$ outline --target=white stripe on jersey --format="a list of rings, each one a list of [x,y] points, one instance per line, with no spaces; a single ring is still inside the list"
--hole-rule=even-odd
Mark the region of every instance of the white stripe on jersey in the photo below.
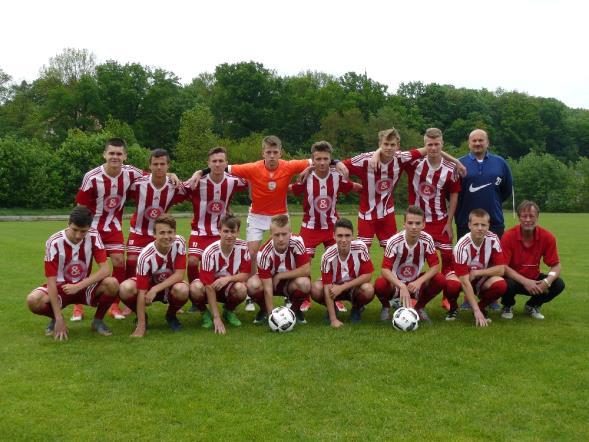
[[[331,272],[334,284],[340,284],[354,279],[359,276],[360,269],[362,262],[370,261],[370,257],[367,246],[361,241],[357,240],[353,240],[350,247],[350,251],[344,260],[340,259],[337,244],[330,246],[325,252],[322,257],[321,264],[321,273],[327,274]]]
[[[427,256],[436,253],[434,242],[432,237],[428,233],[421,231],[416,243],[411,248],[408,244],[405,237],[406,231],[404,230],[394,235],[387,241],[385,250],[384,257],[392,260],[392,270],[400,280],[407,282],[414,281],[419,275],[425,263]]]

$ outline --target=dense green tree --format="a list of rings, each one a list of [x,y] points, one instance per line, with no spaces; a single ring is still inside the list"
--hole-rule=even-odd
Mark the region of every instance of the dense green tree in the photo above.
[[[42,67],[41,72],[42,77],[48,77],[53,78],[64,84],[70,84],[75,82],[84,76],[93,76],[96,65],[96,58],[94,54],[86,49],[66,48],[61,53],[49,59],[49,64]]]

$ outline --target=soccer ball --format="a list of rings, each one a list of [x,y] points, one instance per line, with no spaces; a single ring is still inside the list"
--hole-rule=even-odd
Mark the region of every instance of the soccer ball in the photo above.
[[[419,315],[415,309],[411,308],[399,307],[401,308],[397,309],[393,315],[392,322],[393,327],[397,330],[405,332],[414,331],[418,328],[419,324]]]
[[[268,321],[269,326],[272,331],[282,333],[291,331],[293,329],[296,322],[296,317],[293,311],[286,307],[278,307],[272,310],[269,316]]]

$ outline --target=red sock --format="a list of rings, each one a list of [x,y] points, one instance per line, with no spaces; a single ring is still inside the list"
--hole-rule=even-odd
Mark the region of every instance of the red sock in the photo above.
[[[125,276],[126,270],[125,265],[121,266],[113,267],[112,276],[113,277],[119,282],[119,284],[123,282],[125,280]]]
[[[504,294],[507,289],[507,285],[506,280],[502,279],[493,283],[488,289],[481,292],[480,295],[480,300],[478,304],[480,309],[484,309],[490,304],[498,299]]]
[[[292,310],[295,311],[300,310],[301,305],[304,300],[307,299],[308,295],[300,290],[294,290],[290,297],[292,304]]]
[[[136,276],[136,269],[137,261],[135,260],[128,260],[126,261],[125,272],[125,279],[128,279],[133,277]],[[114,275],[114,268],[113,270],[113,277]]]
[[[391,287],[388,281],[384,277],[380,277],[375,281],[374,288],[375,292],[383,307],[389,308],[390,304],[389,302],[392,297],[393,292]]]
[[[199,278],[199,270],[198,266],[188,266],[187,271],[188,279],[189,283],[192,283],[194,280]]]
[[[187,302],[177,299],[171,292],[168,298],[169,303],[166,315],[176,315],[177,311],[181,309],[184,305]]]
[[[446,284],[444,290],[444,295],[449,302],[451,310],[458,309],[458,299],[461,289],[461,283],[458,281],[450,279],[446,279]]]
[[[40,311],[34,313],[36,314],[46,316],[53,319],[55,318],[54,315],[53,310],[50,303],[49,302],[45,304],[44,305]]]
[[[111,305],[115,299],[118,306],[118,296],[106,294],[102,294],[96,308],[96,311],[94,317],[96,319],[102,320]]]
[[[419,298],[415,306],[415,309],[419,309],[424,308],[426,304],[444,289],[446,285],[446,279],[441,273],[437,273],[429,282],[429,284],[425,287],[424,287],[419,296]]]
[[[132,310],[132,311],[136,313],[137,305],[137,295],[136,295],[129,298],[125,301],[123,301],[124,304]]]

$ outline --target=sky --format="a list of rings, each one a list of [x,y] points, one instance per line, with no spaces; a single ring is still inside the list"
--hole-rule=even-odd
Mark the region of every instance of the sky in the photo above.
[[[86,49],[95,54],[97,61],[115,60],[121,63],[134,62],[175,72],[185,84],[202,72],[213,72],[217,64],[255,61],[283,76],[308,71],[317,71],[339,76],[347,72],[367,73],[368,77],[385,85],[394,93],[400,83],[414,81],[454,85],[458,87],[515,90],[535,96],[554,97],[571,107],[589,109],[589,41],[586,23],[589,12],[589,2],[576,0],[490,1],[415,0],[411,1],[380,0],[338,1],[307,0],[191,1],[172,0],[158,1],[103,0],[99,2],[60,0],[45,2],[22,0],[3,3],[0,31],[0,68],[17,81],[31,81],[38,77],[40,68],[65,48]]]

